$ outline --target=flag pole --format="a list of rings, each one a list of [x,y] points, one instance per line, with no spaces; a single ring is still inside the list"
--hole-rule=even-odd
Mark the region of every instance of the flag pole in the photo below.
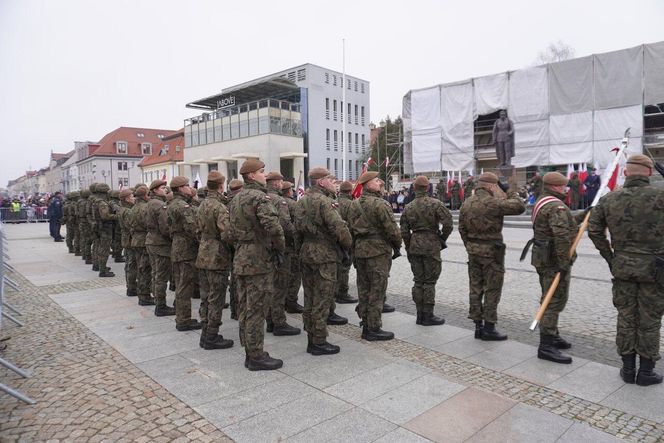
[[[607,193],[608,186],[608,180],[617,166],[629,143],[630,128],[627,128],[619,149],[609,168],[605,170],[602,185],[584,219],[570,248],[568,257],[571,259],[576,251],[578,245],[588,225],[589,219],[592,209],[603,195]],[[532,332],[536,329],[540,322],[560,282],[561,277],[561,273],[557,272],[552,283],[547,292],[536,314],[534,319],[529,328]]]

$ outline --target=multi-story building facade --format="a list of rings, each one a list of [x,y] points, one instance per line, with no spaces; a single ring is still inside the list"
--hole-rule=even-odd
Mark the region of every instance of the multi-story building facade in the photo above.
[[[266,163],[266,170],[280,170],[285,177],[295,180],[306,177],[309,167],[325,166],[339,178],[356,179],[369,150],[370,86],[368,81],[348,75],[344,77],[342,73],[311,64],[305,64],[224,89],[221,93],[189,103],[188,107],[208,111],[185,121],[184,135],[185,143],[183,173],[193,179],[199,175],[204,183],[209,170],[220,170],[227,178],[236,178],[243,159],[259,157]]]
[[[172,130],[125,127],[121,127],[105,135],[98,143],[82,142],[75,142],[76,148],[79,184],[82,189],[94,182],[100,182],[108,184],[113,190],[132,186],[142,181],[142,174],[138,165],[143,158],[152,155],[154,148],[161,143],[164,138],[172,135],[177,132]]]
[[[173,135],[163,138],[162,142],[157,146],[152,155],[143,158],[139,165],[142,175],[142,181],[147,184],[151,183],[154,179],[162,179],[168,182],[175,176],[180,175],[178,163],[182,162],[184,158],[184,132],[180,131]]]

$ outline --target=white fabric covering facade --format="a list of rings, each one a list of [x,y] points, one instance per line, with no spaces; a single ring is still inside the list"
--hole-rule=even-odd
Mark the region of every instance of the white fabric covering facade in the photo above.
[[[403,99],[405,172],[410,173],[472,169],[474,165],[474,141],[473,124],[478,115],[488,114],[506,108],[515,128],[515,157],[511,160],[515,166],[554,165],[587,162],[603,168],[612,160],[611,148],[618,146],[625,129],[631,127],[630,153],[642,152],[644,104],[664,103],[664,42],[652,44],[535,67],[411,91]]]

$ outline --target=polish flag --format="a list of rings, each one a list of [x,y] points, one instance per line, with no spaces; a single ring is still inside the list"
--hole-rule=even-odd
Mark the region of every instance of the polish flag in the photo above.
[[[571,178],[574,171],[574,165],[572,164],[568,164],[567,167],[567,176],[568,182]],[[571,203],[571,196],[569,192],[568,192],[566,196],[565,202],[569,207]],[[568,189],[569,191],[569,186]]]
[[[464,200],[464,192],[462,179],[462,175],[461,171],[458,171],[458,179],[460,186],[461,184],[460,191],[460,199],[463,200]]]
[[[451,198],[451,191],[453,176],[453,172],[451,171],[447,171],[448,180],[447,181],[447,197],[448,199]]]
[[[586,162],[579,165],[579,179],[581,183],[580,190],[581,195],[585,195],[585,189],[584,182],[588,175]]]
[[[624,169],[626,165],[626,159],[624,153],[618,161],[618,164],[614,170],[608,183],[607,186],[612,192],[616,187],[621,187],[624,183]],[[611,150],[615,154],[619,153],[619,148],[616,147]]]
[[[362,185],[357,182],[356,183],[351,194],[352,198],[356,199],[360,197],[362,193],[363,185]],[[373,161],[370,157],[367,161],[367,163],[363,163],[362,169],[360,175],[360,176],[365,173],[367,172],[369,162]]]

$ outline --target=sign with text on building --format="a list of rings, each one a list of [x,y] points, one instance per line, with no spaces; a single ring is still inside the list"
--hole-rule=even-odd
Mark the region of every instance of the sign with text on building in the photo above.
[[[229,106],[233,106],[236,104],[235,100],[235,96],[230,95],[228,96],[222,97],[221,99],[217,100],[217,108],[219,109],[224,108]]]

